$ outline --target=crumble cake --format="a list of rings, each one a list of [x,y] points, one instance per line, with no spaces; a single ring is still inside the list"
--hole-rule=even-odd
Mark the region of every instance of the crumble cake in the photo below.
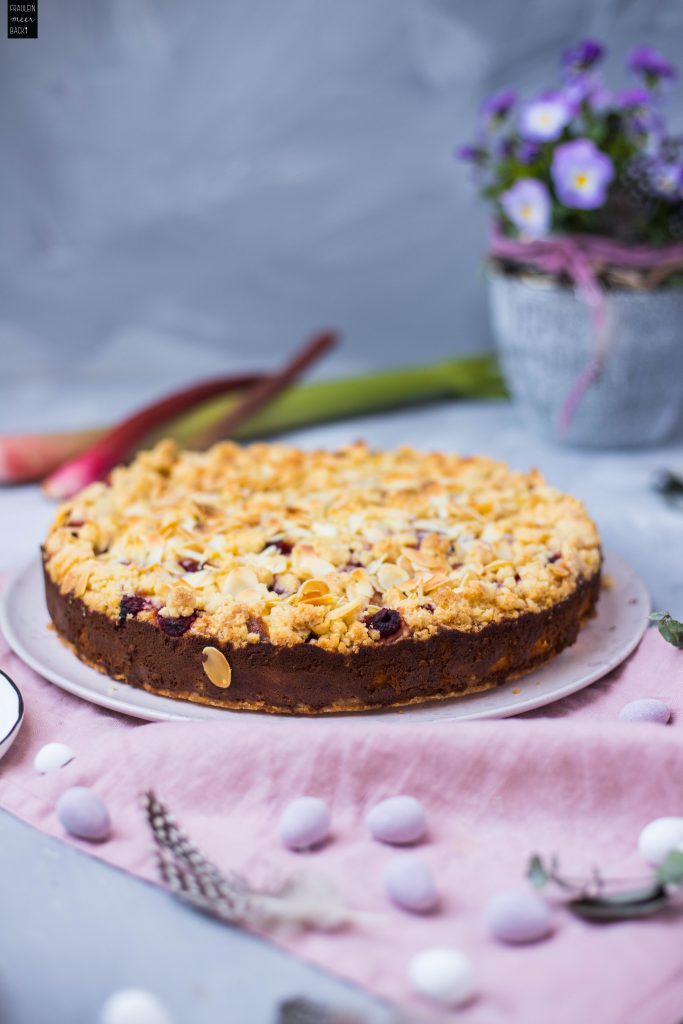
[[[580,501],[549,486],[536,470],[525,475],[489,458],[402,450],[375,452],[360,442],[336,451],[304,451],[281,444],[219,444],[205,452],[179,451],[172,441],[163,441],[61,506],[43,547],[47,603],[56,630],[81,659],[116,679],[158,694],[225,707],[287,713],[310,713],[388,707],[486,690],[532,670],[574,642],[582,623],[592,614],[599,595],[601,559],[599,534]]]

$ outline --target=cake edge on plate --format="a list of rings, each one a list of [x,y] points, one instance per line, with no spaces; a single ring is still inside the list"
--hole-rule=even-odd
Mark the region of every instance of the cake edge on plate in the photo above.
[[[82,600],[70,592],[62,593],[45,568],[45,587],[48,610],[58,635],[83,662],[116,680],[157,695],[230,709],[285,714],[308,714],[385,709],[462,696],[491,689],[535,670],[575,642],[582,626],[593,614],[601,591],[601,568],[591,578],[579,580],[572,594],[548,608],[492,623],[476,631],[444,629],[425,640],[398,638],[348,654],[326,651],[311,645],[278,646],[267,642],[237,647],[192,632],[173,638],[148,622],[130,617],[119,623],[106,615],[88,608]],[[207,645],[224,657],[230,669],[228,686],[211,683],[204,669]]]

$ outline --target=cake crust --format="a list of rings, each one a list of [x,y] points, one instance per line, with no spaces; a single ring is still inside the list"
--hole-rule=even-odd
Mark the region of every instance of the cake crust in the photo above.
[[[48,609],[56,629],[81,660],[113,678],[163,696],[238,710],[314,715],[326,712],[374,710],[466,695],[489,689],[533,671],[575,642],[581,625],[593,614],[600,592],[600,574],[579,584],[573,594],[551,608],[485,627],[479,633],[445,630],[425,641],[407,639],[382,643],[359,654],[341,654],[306,645],[279,647],[266,643],[239,647],[219,646],[233,669],[229,688],[214,687],[202,669],[202,652],[208,640],[188,633],[180,637],[170,637],[149,623],[131,617],[118,626],[104,614],[89,611],[81,599],[62,593],[46,571],[45,580]]]
[[[242,709],[305,713],[385,707],[476,692],[528,672],[572,643],[598,600],[601,559],[598,533],[580,501],[549,486],[537,471],[523,474],[491,459],[414,451],[374,452],[361,443],[335,451],[306,452],[282,445],[217,445],[206,452],[181,452],[167,440],[112,473],[108,482],[93,484],[60,508],[43,547],[47,604],[58,633],[82,660],[129,684],[177,698]]]

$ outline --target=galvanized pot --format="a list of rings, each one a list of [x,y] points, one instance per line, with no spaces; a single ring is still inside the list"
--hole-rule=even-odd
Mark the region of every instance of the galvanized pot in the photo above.
[[[600,448],[655,444],[666,439],[681,422],[683,411],[683,288],[670,287],[652,291],[607,290],[606,311],[612,337],[602,369],[583,395],[565,432],[558,427],[565,400],[594,353],[595,338],[589,308],[575,291],[546,277],[506,273],[491,268],[487,278],[492,322],[503,372],[511,393],[530,424],[544,436],[563,443]]]

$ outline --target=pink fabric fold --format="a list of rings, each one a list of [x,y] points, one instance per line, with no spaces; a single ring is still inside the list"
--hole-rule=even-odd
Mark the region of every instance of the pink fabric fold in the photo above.
[[[555,937],[525,949],[499,946],[486,936],[482,911],[487,898],[499,889],[519,886],[531,853],[557,854],[572,874],[599,865],[606,873],[642,875],[644,868],[635,848],[639,831],[654,816],[683,814],[683,656],[651,630],[631,660],[603,681],[564,701],[522,718],[490,722],[406,724],[363,718],[340,721],[247,717],[221,722],[144,724],[95,707],[65,693],[28,670],[0,641],[0,665],[20,684],[26,704],[26,720],[15,745],[0,765],[0,805],[39,829],[141,878],[157,880],[151,844],[139,806],[140,791],[152,787],[196,842],[221,868],[242,871],[254,882],[270,885],[311,870],[331,880],[361,918],[342,934],[279,937],[288,950],[403,1005],[428,1013],[430,1008],[410,994],[405,972],[412,954],[431,945],[455,945],[473,957],[479,995],[453,1016],[467,1024],[600,1022],[604,1024],[679,1024],[683,1008],[683,917],[680,913],[612,925],[587,925],[557,907]],[[444,901],[439,914],[414,917],[391,906],[381,889],[382,868],[395,851],[368,838],[363,815],[377,800],[399,793],[413,794],[425,803],[430,833],[418,849],[433,870]],[[304,793],[322,796],[332,807],[334,835],[322,850],[299,855],[281,849],[276,838],[277,820],[289,800]],[[54,804],[65,787],[91,785],[107,802],[114,824],[112,839],[102,845],[67,839],[54,815]],[[616,718],[623,704],[639,696],[658,696],[670,704],[675,716],[670,726],[626,724]],[[32,768],[36,751],[49,740],[65,741],[77,752],[73,763],[43,777]]]

